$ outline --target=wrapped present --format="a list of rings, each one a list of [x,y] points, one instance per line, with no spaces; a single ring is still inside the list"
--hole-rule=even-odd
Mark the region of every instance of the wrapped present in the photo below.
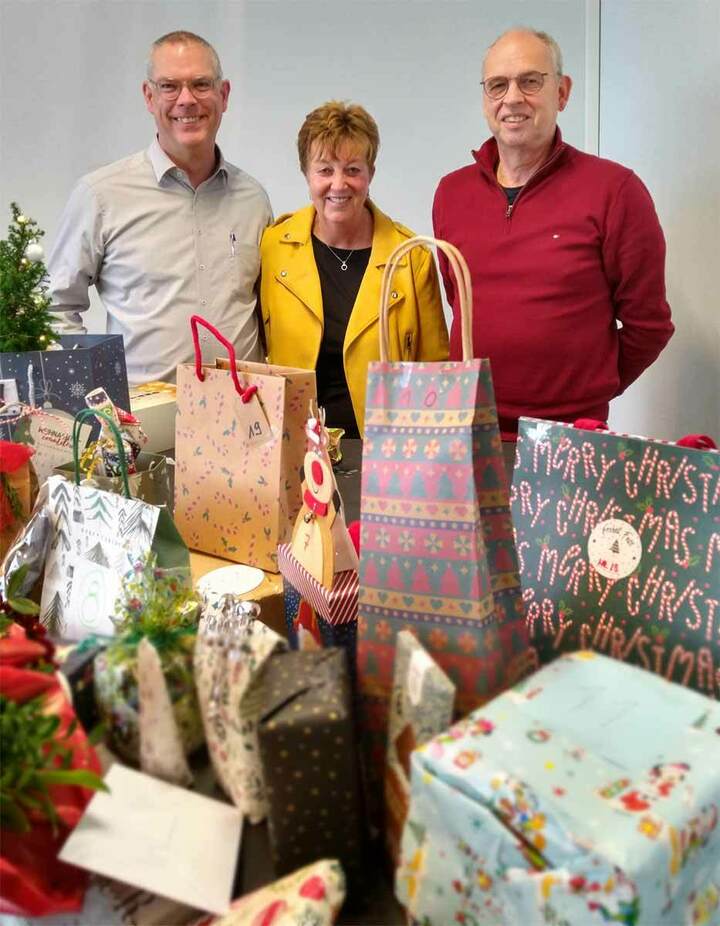
[[[258,731],[261,757],[269,801],[268,818],[272,857],[277,875],[324,856],[339,858],[348,877],[353,880],[359,875],[363,844],[362,823],[350,686],[345,655],[339,648],[316,651],[293,651],[275,654],[262,674],[258,697],[263,707]]]
[[[446,729],[452,722],[456,688],[410,631],[400,631],[397,640],[393,687],[388,728],[387,764],[385,778],[385,804],[386,808],[385,829],[386,844],[393,862],[397,863],[401,836],[410,801],[410,757],[413,750]]]
[[[656,926],[718,922],[720,889],[720,777],[720,704],[641,670],[587,650],[565,655],[413,753],[411,809],[403,834],[401,862],[396,875],[396,893],[414,920],[428,926],[464,923],[511,926],[521,923],[594,926],[615,922],[636,926]],[[702,919],[697,912],[703,907],[714,912]]]
[[[94,660],[106,647],[109,641],[107,638],[90,637],[80,643],[57,647],[57,658],[60,670],[67,680],[71,691],[73,707],[80,723],[88,733],[100,722],[94,691]]]
[[[299,870],[232,903],[229,913],[217,918],[204,918],[196,922],[194,926],[279,926],[332,926],[343,903],[345,895],[345,882],[341,866],[336,860],[320,860]]]
[[[130,392],[131,411],[140,422],[149,439],[145,450],[158,453],[168,452],[175,444],[176,393],[176,385],[160,381],[154,381],[131,387]]]
[[[512,505],[529,633],[542,662],[578,648],[590,648],[642,667],[715,698],[720,698],[720,454],[709,439],[700,436],[674,444],[588,428],[595,423],[581,421],[583,427],[528,418],[520,421],[512,494]]]
[[[123,339],[121,335],[88,334],[82,335],[63,335],[58,339],[62,350],[14,352],[0,352],[0,380],[14,381],[18,402],[33,407],[60,409],[74,414],[85,406],[85,395],[93,388],[102,386],[116,405],[128,409],[130,402]],[[11,434],[5,433],[8,440]]]
[[[258,742],[258,721],[263,706],[259,692],[261,675],[272,654],[287,648],[286,641],[259,620],[260,608],[256,603],[239,601],[229,594],[223,600],[206,600],[199,626],[194,655],[194,674],[210,757],[220,785],[251,823],[258,823],[267,816],[267,798]]]
[[[138,648],[142,639],[149,639],[159,654],[168,693],[184,749],[189,755],[204,742],[203,726],[193,680],[193,652],[197,631],[198,600],[190,587],[187,571],[157,569],[154,554],[146,554],[123,580],[123,596],[117,609],[117,631],[108,646],[94,660],[94,690],[100,718],[107,727],[107,737],[111,748],[127,761],[137,764],[140,759]]]
[[[327,647],[341,647],[347,652],[349,670],[354,689],[355,675],[357,632],[357,623],[356,619],[341,623],[331,623],[309,603],[283,575],[285,621],[288,641],[292,649],[319,649]],[[353,573],[354,581],[357,582],[357,573]]]

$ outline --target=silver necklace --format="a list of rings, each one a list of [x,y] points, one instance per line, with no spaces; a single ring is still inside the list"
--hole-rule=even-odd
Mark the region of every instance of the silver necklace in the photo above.
[[[348,267],[348,263],[354,253],[356,249],[351,250],[347,257],[343,259],[328,245],[324,242],[322,242],[325,246],[338,261],[340,264],[340,269],[343,271],[347,271]]]

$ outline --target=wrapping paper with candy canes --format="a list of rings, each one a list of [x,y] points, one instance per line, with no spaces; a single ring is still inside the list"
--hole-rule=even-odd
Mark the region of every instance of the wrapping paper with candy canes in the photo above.
[[[720,778],[720,704],[629,665],[586,650],[561,657],[413,753],[411,810],[403,834],[402,855],[396,878],[396,893],[414,921],[429,926],[463,923],[473,926],[513,926],[517,924],[665,926],[719,922],[720,916]]]
[[[720,453],[702,436],[676,444],[528,418],[521,419],[511,499],[529,635],[543,662],[560,653],[588,647],[639,666],[715,698],[720,698]]]

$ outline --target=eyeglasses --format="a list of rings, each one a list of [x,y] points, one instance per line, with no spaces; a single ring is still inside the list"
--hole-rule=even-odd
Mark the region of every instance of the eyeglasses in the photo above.
[[[148,82],[154,86],[162,98],[170,101],[178,98],[181,92],[183,87],[187,87],[191,93],[196,98],[203,98],[207,96],[215,89],[218,79],[213,79],[205,77],[201,77],[186,81],[166,80],[155,81],[149,78]]]
[[[509,90],[510,84],[513,80],[522,94],[527,95],[533,95],[539,93],[544,84],[544,78],[549,75],[549,72],[530,71],[519,75],[515,79],[502,76],[493,76],[481,82],[485,93],[491,100],[501,100]]]

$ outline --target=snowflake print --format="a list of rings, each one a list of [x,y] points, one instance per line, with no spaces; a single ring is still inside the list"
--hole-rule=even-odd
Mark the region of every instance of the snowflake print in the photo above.
[[[384,456],[388,458],[392,457],[395,453],[396,449],[396,445],[394,440],[389,438],[384,441],[381,447],[381,452]]]
[[[115,360],[113,368],[116,376],[120,376],[122,371],[122,366],[119,360]]]
[[[73,398],[81,398],[86,395],[88,390],[85,385],[76,381],[70,385],[69,389],[70,393]]]
[[[398,537],[398,542],[401,548],[404,552],[408,552],[415,546],[416,540],[413,534],[406,530],[403,530]]]
[[[450,444],[449,452],[452,459],[457,462],[461,461],[465,457],[466,451],[466,446],[462,441],[456,440]]]
[[[404,443],[402,453],[407,458],[411,458],[416,453],[417,449],[417,442],[413,439],[409,439]]]
[[[385,529],[381,528],[376,535],[376,543],[379,548],[384,549],[388,544],[390,540],[390,535]]]
[[[438,553],[443,547],[443,541],[437,534],[432,533],[426,537],[423,544],[430,553]]]
[[[457,554],[461,556],[465,556],[469,555],[471,548],[471,541],[466,535],[457,535],[453,541],[453,547]]]
[[[437,440],[433,439],[427,443],[424,449],[424,454],[426,458],[431,460],[435,458],[439,454],[440,450],[440,445]]]

